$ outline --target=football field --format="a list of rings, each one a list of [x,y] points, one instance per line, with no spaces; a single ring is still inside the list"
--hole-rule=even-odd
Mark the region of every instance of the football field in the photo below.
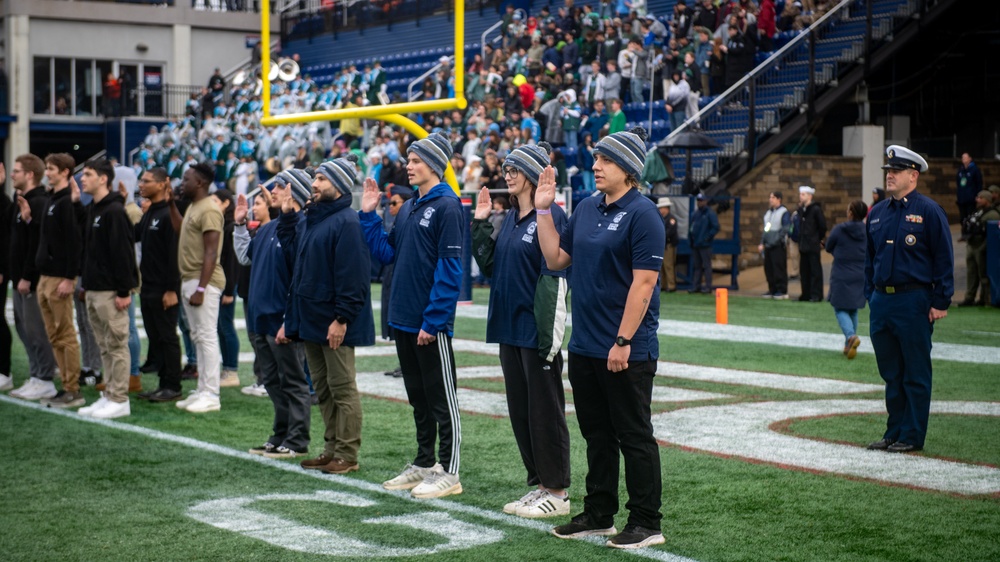
[[[5,447],[0,459],[0,560],[331,560],[392,559],[437,561],[550,560],[937,560],[1000,560],[1000,310],[954,308],[935,326],[933,411],[925,452],[897,456],[863,449],[882,435],[885,418],[882,388],[868,336],[867,311],[860,311],[862,346],[853,362],[842,356],[843,342],[830,305],[731,297],[728,326],[715,325],[714,300],[698,295],[664,294],[661,300],[660,356],[653,396],[653,425],[661,448],[665,545],[636,551],[614,551],[601,540],[560,540],[547,531],[569,518],[530,520],[502,514],[502,506],[529,491],[509,423],[496,345],[485,343],[487,290],[476,289],[474,304],[459,307],[454,340],[462,417],[462,494],[437,500],[415,500],[406,492],[386,492],[380,483],[396,474],[415,454],[413,421],[401,380],[382,375],[398,366],[391,343],[357,349],[358,382],[365,416],[358,471],[342,477],[302,470],[296,460],[271,460],[246,453],[269,436],[272,411],[268,399],[243,396],[237,388],[222,389],[222,411],[200,415],[132,398],[132,416],[113,421],[96,420],[0,395],[0,433]],[[568,380],[566,392],[572,463],[572,514],[582,511],[586,462]],[[238,326],[243,337],[240,372],[243,385],[252,383],[252,355],[238,306]],[[19,386],[28,372],[23,348],[15,335],[13,372]],[[313,407],[311,454],[322,452],[322,419]],[[618,530],[627,518],[623,478]],[[155,388],[156,375],[144,375],[143,388]],[[92,388],[84,389],[89,404],[98,396]]]

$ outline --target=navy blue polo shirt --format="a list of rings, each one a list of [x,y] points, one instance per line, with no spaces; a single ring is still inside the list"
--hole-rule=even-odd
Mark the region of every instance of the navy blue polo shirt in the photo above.
[[[908,284],[925,284],[933,287],[931,305],[934,309],[945,310],[949,307],[954,290],[953,267],[954,261],[951,235],[946,215],[937,202],[915,191],[900,200],[889,198],[876,204],[868,215],[865,296],[870,300],[875,287],[896,286]]]
[[[659,271],[663,260],[665,229],[655,204],[636,190],[632,189],[611,205],[605,205],[606,196],[585,198],[575,209],[561,237],[561,248],[572,257],[573,275],[572,299],[573,327],[569,350],[580,355],[596,358],[606,358],[617,337],[635,270]],[[645,315],[632,339],[629,361],[648,361],[658,359],[659,279]]]
[[[490,296],[490,313],[487,326],[487,342],[530,348],[537,348],[537,327],[534,312],[535,293],[540,274],[565,278],[566,270],[552,271],[547,268],[537,237],[536,214],[533,210],[519,220],[517,209],[511,209],[506,215],[499,228],[494,251],[494,265]],[[565,213],[558,205],[552,205],[552,216],[557,232],[563,231],[567,221]]]

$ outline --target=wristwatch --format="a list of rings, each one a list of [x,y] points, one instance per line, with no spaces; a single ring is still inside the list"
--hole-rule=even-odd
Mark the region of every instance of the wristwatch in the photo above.
[[[616,340],[616,345],[622,347],[629,346],[631,343],[631,339],[627,339],[622,336],[618,336]]]
[[[335,321],[343,325],[349,324],[348,323],[348,319],[341,315],[339,315],[335,317]]]

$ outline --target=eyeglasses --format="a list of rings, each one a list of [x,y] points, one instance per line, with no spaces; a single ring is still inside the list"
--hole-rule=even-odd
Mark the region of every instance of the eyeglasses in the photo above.
[[[394,207],[401,205],[401,202],[395,201],[391,201],[389,204],[389,206]]]
[[[503,173],[505,177],[508,176],[512,179],[516,179],[519,174],[519,169],[512,167],[503,167]]]

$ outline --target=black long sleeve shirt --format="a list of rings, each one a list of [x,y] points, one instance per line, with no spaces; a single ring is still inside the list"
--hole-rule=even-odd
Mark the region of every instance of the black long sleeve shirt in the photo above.
[[[71,188],[67,187],[51,195],[46,206],[39,215],[32,214],[32,221],[41,220],[41,232],[36,257],[36,264],[41,275],[70,279],[74,279],[80,274],[83,245],[80,225],[81,217],[85,216],[82,205],[71,200]]]
[[[171,221],[170,202],[162,201],[151,205],[135,228],[135,238],[140,244],[142,258],[139,266],[143,280],[141,294],[159,296],[168,291],[179,292],[180,282],[180,275],[177,262],[177,250],[178,238]]]
[[[116,191],[91,205],[85,230],[86,236],[85,257],[82,275],[82,287],[89,291],[114,291],[118,297],[127,297],[132,289],[138,286],[138,272],[136,266],[134,228],[124,209],[124,199]]]

